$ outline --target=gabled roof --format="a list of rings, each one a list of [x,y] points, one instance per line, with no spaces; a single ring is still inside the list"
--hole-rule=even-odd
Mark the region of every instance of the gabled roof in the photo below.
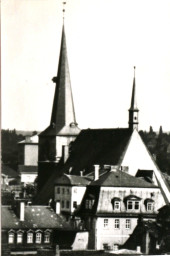
[[[110,187],[108,186],[115,187],[130,187],[149,188],[153,188],[158,187],[153,184],[145,181],[145,180],[133,176],[121,171],[111,171],[107,173],[102,175],[99,179],[90,183],[90,186],[103,186]]]
[[[20,173],[34,173],[32,174],[37,173],[38,173],[38,166],[34,166],[30,165],[32,166],[19,165],[19,169]]]
[[[71,151],[70,156],[66,163],[66,167],[72,167],[72,174],[79,174],[79,171],[86,169],[86,173],[93,171],[93,165],[97,164],[102,165],[118,165],[121,161],[131,136],[132,132],[127,128],[120,128],[116,129],[92,129],[82,130],[74,142],[71,147]]]
[[[67,184],[68,185],[84,186],[88,185],[91,181],[91,178],[90,177],[86,177],[71,175],[64,174],[64,175],[59,178],[55,181],[55,185],[58,184],[63,185]]]
[[[24,221],[20,221],[10,206],[2,206],[2,229],[21,229],[25,228],[29,229],[33,228],[49,228],[64,229],[68,229],[71,227],[70,226],[65,220],[62,216],[57,215],[51,207],[47,206],[25,206],[25,219]]]

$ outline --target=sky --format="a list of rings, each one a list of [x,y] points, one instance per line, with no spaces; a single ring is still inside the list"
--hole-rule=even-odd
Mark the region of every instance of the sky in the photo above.
[[[163,131],[170,131],[170,35],[169,31],[170,25],[170,0],[160,0],[67,0],[65,15],[65,27],[70,74],[77,122],[81,129],[92,128],[115,128],[128,126],[128,111],[130,104],[134,71],[132,67],[136,66],[136,83],[137,103],[139,110],[139,130],[148,130],[151,125],[156,132],[162,124]],[[1,125],[3,129],[32,130],[42,131],[49,125],[52,107],[55,86],[51,79],[57,74],[59,52],[60,48],[62,25],[63,21],[62,0],[1,0],[1,47],[2,51],[1,56],[1,98]]]

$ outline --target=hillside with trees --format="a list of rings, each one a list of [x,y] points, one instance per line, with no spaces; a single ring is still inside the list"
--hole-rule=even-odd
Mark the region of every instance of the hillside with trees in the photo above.
[[[163,172],[169,175],[170,175],[170,133],[165,133],[162,128],[161,126],[159,132],[157,133],[153,131],[152,127],[151,126],[149,132],[143,131],[139,132],[143,140],[147,146],[149,150],[152,155],[156,160],[157,164],[161,170]],[[14,129],[15,130],[11,130],[7,129],[9,130],[2,130],[1,136],[2,154],[2,162],[15,170],[17,170],[18,160],[18,148],[17,143],[25,138],[26,137],[23,136],[28,134],[28,132],[24,131],[19,132]],[[29,132],[29,135],[33,135],[37,133],[36,131],[32,132]]]

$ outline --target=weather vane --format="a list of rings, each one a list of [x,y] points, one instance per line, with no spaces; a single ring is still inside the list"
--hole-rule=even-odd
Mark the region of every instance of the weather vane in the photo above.
[[[66,1],[64,1],[63,4],[63,11],[62,9],[63,13],[63,21],[65,17],[65,15],[64,17],[65,13],[65,9]]]

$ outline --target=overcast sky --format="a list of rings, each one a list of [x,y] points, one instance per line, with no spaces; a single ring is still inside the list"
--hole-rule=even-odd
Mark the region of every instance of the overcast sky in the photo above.
[[[71,81],[77,121],[80,128],[103,128],[128,127],[128,109],[130,105],[133,77],[133,66],[136,66],[137,101],[139,110],[139,129],[149,130],[150,124],[156,132],[162,124],[164,131],[170,131],[170,1],[158,0],[68,0],[66,5],[65,26]],[[49,125],[55,86],[51,80],[57,73],[59,51],[61,39],[62,21],[62,0],[2,0],[2,112],[2,128],[30,130],[37,130],[41,131]]]

